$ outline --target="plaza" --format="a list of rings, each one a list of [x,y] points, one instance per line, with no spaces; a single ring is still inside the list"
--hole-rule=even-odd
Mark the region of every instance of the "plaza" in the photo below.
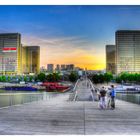
[[[62,94],[57,94],[51,98],[47,98],[43,100],[33,102],[20,105],[17,105],[9,107],[5,107],[0,109],[0,135],[105,135],[105,134],[109,135],[113,134],[117,135],[132,134],[140,134],[140,110],[139,105],[119,100],[116,100],[116,106],[115,110],[105,109],[107,110],[99,110],[97,101],[89,101],[87,97],[91,95],[89,89],[84,84],[81,89],[81,81],[77,86],[78,91],[80,91],[79,94],[77,93],[79,96],[77,101],[70,101],[70,95],[74,93],[69,92]],[[84,93],[88,93],[85,97]]]

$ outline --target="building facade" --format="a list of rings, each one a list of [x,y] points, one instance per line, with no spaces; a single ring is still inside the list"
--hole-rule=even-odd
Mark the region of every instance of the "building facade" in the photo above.
[[[62,72],[64,70],[66,70],[66,65],[65,64],[61,64],[61,68]]]
[[[60,66],[61,65],[57,64],[55,69],[56,71],[60,71]]]
[[[70,71],[74,70],[74,64],[70,64],[66,65],[66,70]]]
[[[21,74],[21,35],[18,33],[4,33],[0,34],[0,74]]]
[[[116,66],[115,61],[116,53],[116,49],[115,45],[106,45],[106,72],[112,72],[110,73],[115,74],[115,68]]]
[[[116,32],[116,63],[116,74],[118,74],[122,72],[137,73],[135,72],[139,73],[140,71],[140,31],[138,30],[120,30]]]
[[[52,64],[47,64],[47,71],[49,72],[53,72],[54,70],[54,65]]]
[[[22,49],[22,73],[27,74],[32,73],[36,74],[40,72],[40,47],[38,46],[23,46]]]

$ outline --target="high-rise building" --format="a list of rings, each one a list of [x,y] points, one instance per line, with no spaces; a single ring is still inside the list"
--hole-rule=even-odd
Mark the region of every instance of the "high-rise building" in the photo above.
[[[26,74],[33,73],[39,73],[40,69],[40,47],[38,46],[23,46],[22,49],[22,73]]]
[[[66,65],[64,64],[61,65],[61,70],[66,70]]]
[[[54,65],[52,64],[47,64],[47,71],[49,72],[53,72],[54,68]]]
[[[116,52],[116,48],[115,45],[106,45],[106,72],[112,72],[110,73],[115,74],[115,59],[116,55],[115,57]]]
[[[60,71],[60,66],[61,65],[57,64],[55,69],[56,71]]]
[[[18,33],[4,33],[0,34],[0,74],[21,74],[21,35]]]
[[[118,74],[122,72],[129,72],[131,73],[140,72],[140,30],[120,30],[116,32],[116,74]]]
[[[68,64],[70,65],[66,65],[66,70],[70,70],[68,71],[74,70],[74,64]]]

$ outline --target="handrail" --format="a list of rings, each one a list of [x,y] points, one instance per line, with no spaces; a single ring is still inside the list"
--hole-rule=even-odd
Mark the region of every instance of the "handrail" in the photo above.
[[[79,78],[76,82],[76,83],[73,89],[73,92],[75,92],[74,96],[73,101],[76,101],[77,95],[77,93],[76,89],[78,84],[80,80]]]
[[[91,88],[94,92],[90,92],[91,96],[93,100],[93,101],[97,98],[94,96],[97,96],[92,93],[95,93],[95,90],[99,91],[99,89],[95,87],[89,78],[86,78],[87,82],[89,82],[89,84]],[[80,80],[81,79],[78,79],[73,89],[74,94],[73,101],[76,101],[77,95],[78,93],[76,89],[78,84]],[[97,94],[97,93],[96,92],[96,94]]]
[[[80,79],[78,79],[75,84],[74,89],[73,87],[73,92],[74,92]]]
[[[73,101],[76,101],[77,95],[77,91],[75,91],[75,93]]]
[[[90,79],[87,80],[91,83],[90,84],[93,91],[96,91],[95,90],[99,91],[99,89],[94,86]],[[92,91],[92,96],[93,100],[95,100],[95,96],[94,98],[95,94],[94,96]],[[98,93],[96,93],[96,94],[97,94]],[[95,92],[94,92],[94,93],[95,93]]]
[[[94,85],[91,81],[90,78],[89,80],[91,84],[94,88],[95,89],[99,91],[100,90],[96,87]]]

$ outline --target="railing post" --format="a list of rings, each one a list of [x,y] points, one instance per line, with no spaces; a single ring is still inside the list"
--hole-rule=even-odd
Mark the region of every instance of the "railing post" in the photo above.
[[[76,83],[73,89],[73,92],[75,92],[74,96],[73,101],[76,101],[77,96],[77,92],[76,89],[80,79],[79,78],[76,82]]]

